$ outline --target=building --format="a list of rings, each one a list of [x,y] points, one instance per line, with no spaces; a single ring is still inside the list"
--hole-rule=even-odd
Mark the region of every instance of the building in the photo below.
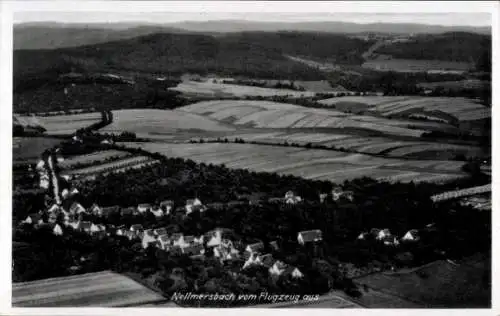
[[[86,213],[86,209],[80,204],[76,202],[72,203],[69,209],[69,213],[73,215],[82,213]]]
[[[137,211],[142,214],[146,213],[146,212],[151,210],[152,208],[150,204],[144,203],[143,204],[139,204],[137,207]]]
[[[106,234],[106,228],[104,225],[100,224],[96,224],[92,223],[90,229],[90,234],[94,236],[104,237]]]
[[[189,214],[196,210],[203,212],[204,210],[202,202],[197,198],[193,199],[189,199],[186,201],[185,210],[187,216]]]
[[[203,255],[205,251],[203,246],[199,244],[194,244],[186,247],[181,247],[182,254],[190,256],[196,256]]]
[[[318,242],[322,241],[322,231],[317,229],[316,230],[312,230],[304,231],[299,232],[297,238],[299,244],[304,245],[308,243],[314,242]]]
[[[164,211],[160,208],[151,208],[150,211],[155,217],[163,217],[164,215]]]
[[[161,247],[160,248],[167,251],[171,247],[172,243],[172,241],[169,237],[168,235],[164,234],[159,236],[158,239],[159,242]]]
[[[274,276],[278,277],[283,275],[284,276],[288,276],[288,275],[295,279],[298,279],[303,277],[304,276],[302,272],[297,268],[289,265],[280,261],[276,261],[268,270],[271,275]]]
[[[153,233],[158,237],[158,236],[167,235],[167,229],[164,227],[159,228],[153,229]]]
[[[95,203],[88,209],[89,213],[95,216],[102,216],[102,208],[98,205]]]
[[[411,229],[402,237],[402,241],[409,241],[411,242],[415,241],[419,241],[420,239],[420,235],[418,230],[416,229]]]
[[[116,205],[115,206],[103,207],[101,211],[101,215],[100,216],[104,217],[108,217],[115,214],[119,214],[120,212],[120,207]]]
[[[135,213],[136,209],[133,207],[129,207],[125,208],[122,208],[120,212],[121,214],[121,216],[130,215],[136,214]]]
[[[328,194],[326,193],[322,193],[318,195],[320,196],[319,197],[320,203],[324,203],[327,199],[328,198]]]
[[[171,213],[174,208],[175,203],[171,200],[165,200],[160,203],[160,207],[163,211],[165,215],[167,215]]]
[[[34,214],[29,214],[23,222],[24,223],[34,225],[41,224],[45,223],[44,222],[41,215],[37,213],[32,213]]]
[[[142,239],[142,246],[145,250],[151,243],[155,243],[157,241],[157,237],[152,229],[147,229],[146,231],[145,229]]]
[[[223,261],[230,260],[237,258],[239,254],[239,252],[234,246],[231,240],[226,240],[225,238],[221,244],[213,248],[214,257],[219,258],[219,260]]]
[[[284,200],[286,204],[296,204],[302,201],[302,199],[301,197],[296,195],[293,191],[290,191],[286,192]]]
[[[245,249],[245,252],[249,254],[254,254],[262,252],[264,249],[264,243],[262,242],[258,242],[256,243],[248,244]]]

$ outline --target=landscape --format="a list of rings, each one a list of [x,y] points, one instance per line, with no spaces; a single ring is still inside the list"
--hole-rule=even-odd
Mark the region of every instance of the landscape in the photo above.
[[[146,19],[142,22],[88,23],[25,20],[14,25],[13,77],[12,206],[12,307],[141,307],[362,308],[491,308],[492,211],[491,201],[492,37],[489,23],[480,27],[457,23],[446,26],[429,23],[356,23],[334,21],[310,22],[207,19],[154,23]]]

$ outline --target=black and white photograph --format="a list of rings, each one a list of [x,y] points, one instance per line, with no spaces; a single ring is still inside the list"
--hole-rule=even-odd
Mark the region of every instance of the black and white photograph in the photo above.
[[[301,309],[339,309],[493,309],[493,282],[492,143],[493,91],[493,53],[496,49],[498,3],[486,1],[469,11],[454,3],[409,1],[406,10],[404,4],[371,1],[346,4],[331,2],[173,2],[169,1],[133,2],[14,1],[8,4],[10,15],[1,24],[10,24],[9,69],[1,74],[9,83],[2,94],[2,126],[12,157],[5,160],[5,197],[3,243],[10,243],[6,289],[11,298],[10,313],[31,308],[204,308]]]

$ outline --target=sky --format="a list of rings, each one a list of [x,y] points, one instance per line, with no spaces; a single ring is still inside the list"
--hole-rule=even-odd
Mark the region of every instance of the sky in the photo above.
[[[47,2],[41,1],[17,1],[10,4],[13,12],[13,22],[17,23],[41,21],[53,21],[67,23],[140,22],[157,23],[170,23],[184,21],[226,20],[230,19],[260,21],[288,22],[323,21],[334,21],[364,23],[384,22],[389,23],[415,23],[439,25],[492,26],[491,6],[487,3],[461,2],[433,2],[428,5],[423,1],[381,2],[371,1],[362,3],[336,2],[257,2],[245,1],[241,2],[191,1],[180,2],[174,1],[133,2],[129,3],[111,0],[98,2],[86,1],[77,2],[60,0]]]

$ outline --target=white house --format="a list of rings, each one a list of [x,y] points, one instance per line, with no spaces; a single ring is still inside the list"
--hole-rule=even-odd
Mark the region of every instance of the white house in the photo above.
[[[160,208],[151,208],[150,211],[155,217],[163,217],[164,215],[164,213],[162,209]]]
[[[402,241],[419,241],[420,239],[419,233],[418,230],[414,229],[410,229],[402,238]]]
[[[150,245],[148,244],[153,243],[157,241],[157,238],[154,233],[152,229],[148,229],[144,231],[144,232],[142,240],[142,247],[145,249]]]
[[[69,210],[69,213],[74,215],[75,214],[86,213],[86,209],[80,204],[76,202],[73,202]]]
[[[142,203],[144,204],[139,204],[137,208],[137,211],[142,214],[152,209],[151,205],[146,203]]]
[[[174,202],[171,200],[165,200],[160,203],[160,207],[164,212],[165,216],[166,215],[170,214],[173,209],[174,205]]]
[[[376,237],[377,240],[382,240],[393,237],[389,229],[383,229],[379,231]]]
[[[168,235],[165,234],[158,237],[158,242],[159,240],[162,249],[164,250],[168,250],[170,248],[172,240],[171,239]]]
[[[196,210],[198,210],[201,212],[205,211],[204,210],[202,202],[197,198],[193,199],[188,199],[185,206],[186,214],[187,215],[191,213]]]
[[[65,189],[63,189],[61,193],[61,197],[64,199],[66,199],[69,195],[70,194],[69,190]]]
[[[287,191],[285,195],[285,203],[288,204],[296,204],[302,201],[302,198],[299,196],[295,195],[295,193],[291,191]]]
[[[249,257],[245,262],[243,266],[242,265],[242,269],[245,269],[253,265],[261,265],[262,263],[260,256],[259,257],[256,253],[252,253]]]
[[[221,244],[213,248],[214,256],[215,257],[219,258],[221,261],[230,260],[237,258],[239,254],[238,250],[234,248],[232,241],[224,239]]]
[[[36,170],[40,171],[44,171],[45,162],[44,160],[40,160],[37,164],[36,166]]]
[[[320,203],[324,203],[326,200],[328,196],[328,194],[326,193],[322,193],[318,195],[320,196],[319,197]]]
[[[262,252],[264,250],[264,246],[263,242],[256,242],[258,243],[249,244],[246,246],[245,251],[246,252],[250,254],[254,254]]]
[[[322,231],[318,229],[314,230],[304,231],[302,231],[298,233],[297,239],[299,244],[303,245],[307,243],[313,242],[317,242],[322,241]]]
[[[55,224],[52,231],[53,231],[53,234],[57,236],[61,236],[63,235],[63,231],[59,224]]]
[[[23,222],[23,223],[35,225],[38,224],[42,224],[44,223],[42,219],[40,214],[34,213],[33,214],[29,214]]]
[[[58,212],[60,211],[60,207],[56,204],[54,204],[46,211],[49,213],[53,213]]]
[[[276,276],[285,275],[289,275],[293,278],[297,279],[303,277],[303,273],[297,268],[284,263],[280,261],[276,261],[268,270],[271,275]]]

